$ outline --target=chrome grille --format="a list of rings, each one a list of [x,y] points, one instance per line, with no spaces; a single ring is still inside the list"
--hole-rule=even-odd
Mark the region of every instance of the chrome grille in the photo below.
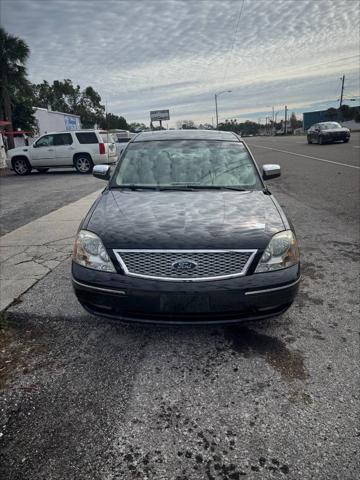
[[[124,273],[131,276],[161,280],[190,281],[198,281],[222,279],[240,276],[245,274],[257,250],[130,250],[120,249],[114,251],[116,257],[124,271]],[[193,264],[192,270],[177,270],[176,264],[182,263]]]

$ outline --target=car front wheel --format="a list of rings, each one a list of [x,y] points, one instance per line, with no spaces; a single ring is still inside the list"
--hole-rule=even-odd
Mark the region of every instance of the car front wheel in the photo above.
[[[12,160],[12,165],[14,170],[16,174],[21,175],[26,175],[30,174],[32,168],[29,162],[26,158],[22,157],[20,157]]]
[[[320,135],[318,138],[318,143],[319,145],[323,145],[324,141],[322,136]]]
[[[77,171],[82,174],[91,173],[93,168],[93,163],[90,156],[86,154],[80,154],[75,158],[74,163],[74,165]]]
[[[349,142],[349,138],[345,139],[344,138],[344,143],[348,143]]]
[[[308,144],[312,144],[312,142],[310,138],[311,137],[307,137],[307,140]]]

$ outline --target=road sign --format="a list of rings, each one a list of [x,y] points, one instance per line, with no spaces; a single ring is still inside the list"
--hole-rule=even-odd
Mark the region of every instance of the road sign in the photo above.
[[[150,111],[150,120],[152,121],[156,121],[169,120],[170,118],[169,114],[169,110],[157,110],[155,111]]]

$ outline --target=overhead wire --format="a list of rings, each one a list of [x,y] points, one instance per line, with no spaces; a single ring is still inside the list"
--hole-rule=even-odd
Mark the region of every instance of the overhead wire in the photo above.
[[[233,51],[236,38],[238,31],[239,26],[244,7],[245,1],[246,0],[242,0],[242,3],[239,11],[237,20],[234,33],[233,35],[230,53],[228,56],[226,64],[224,71],[224,74],[222,83],[224,84],[224,83],[226,79],[230,61],[232,60]]]

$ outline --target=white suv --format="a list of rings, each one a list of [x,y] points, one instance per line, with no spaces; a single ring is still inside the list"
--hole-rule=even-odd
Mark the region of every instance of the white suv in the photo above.
[[[64,168],[71,167],[76,169],[80,173],[90,173],[96,164],[111,164],[116,162],[118,157],[115,144],[113,138],[109,133],[99,130],[74,130],[76,131],[56,132],[46,134],[37,139],[32,145],[28,146],[15,148],[8,151],[7,165],[19,175],[26,175],[30,173],[33,168],[41,172],[45,172],[51,168]]]

